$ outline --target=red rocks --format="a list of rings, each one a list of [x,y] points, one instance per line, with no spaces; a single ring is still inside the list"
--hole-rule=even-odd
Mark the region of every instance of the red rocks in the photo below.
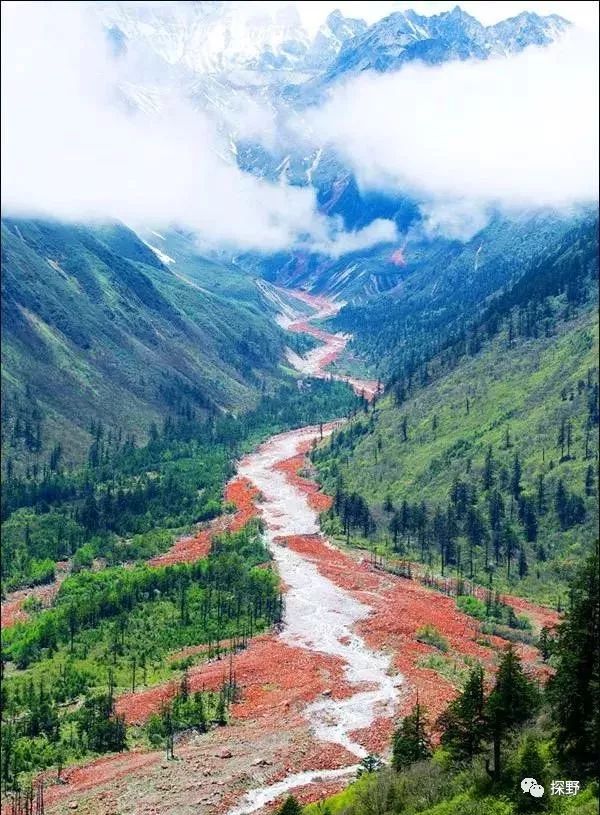
[[[272,726],[276,726],[282,709],[291,709],[295,714],[325,690],[334,687],[333,698],[342,698],[352,692],[343,675],[343,662],[336,658],[284,644],[275,634],[264,634],[252,640],[247,649],[234,655],[231,664],[241,695],[240,701],[233,704],[232,713],[235,719],[263,717],[271,720]],[[164,685],[122,695],[116,702],[117,711],[123,714],[129,724],[143,722],[177,691],[178,683],[174,681]],[[217,690],[229,673],[229,657],[192,667],[188,674],[191,690]]]
[[[208,527],[199,531],[196,535],[179,538],[167,552],[150,560],[148,565],[155,566],[162,566],[185,562],[193,562],[205,557],[209,554],[213,537],[226,531],[236,531],[242,528],[256,513],[254,502],[258,496],[258,492],[246,479],[237,479],[229,483],[225,491],[225,500],[234,503],[236,507],[236,512],[230,516],[226,515],[220,517],[211,522]]]
[[[10,593],[1,605],[0,628],[4,629],[10,627],[16,623],[28,620],[28,614],[23,608],[25,601],[30,597],[36,597],[43,607],[49,606],[56,595],[62,582],[68,575],[70,571],[70,563],[66,560],[55,563],[56,578],[53,583],[20,590]]]

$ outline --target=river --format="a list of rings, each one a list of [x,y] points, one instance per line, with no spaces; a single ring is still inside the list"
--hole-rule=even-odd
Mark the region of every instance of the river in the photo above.
[[[287,644],[334,656],[343,659],[345,679],[354,692],[342,701],[323,696],[306,707],[305,714],[317,740],[341,745],[358,759],[364,758],[369,750],[351,734],[369,727],[378,716],[392,716],[397,703],[402,676],[393,672],[390,653],[374,652],[355,631],[356,624],[370,615],[371,609],[322,574],[311,560],[286,546],[286,537],[320,535],[317,511],[311,507],[307,494],[291,481],[279,465],[306,449],[315,440],[320,438],[320,428],[315,426],[284,433],[272,437],[240,462],[237,475],[246,478],[262,493],[259,509],[266,526],[266,537],[280,576],[286,588],[284,626],[280,636]],[[356,763],[340,769],[325,771],[317,769],[289,775],[274,784],[249,791],[230,815],[247,815],[258,810],[287,792],[317,780],[325,780],[355,773]],[[310,352],[308,367],[301,359],[297,367],[303,372],[327,377],[322,363],[343,350],[349,338],[340,334],[334,335],[317,328],[322,345]],[[311,326],[311,322],[335,313],[337,305],[322,298],[312,298],[301,292],[301,299],[316,309],[313,315],[289,322],[288,327],[299,332]],[[351,380],[355,391],[373,395],[375,383],[371,381]],[[330,433],[334,427],[328,425],[323,434]]]

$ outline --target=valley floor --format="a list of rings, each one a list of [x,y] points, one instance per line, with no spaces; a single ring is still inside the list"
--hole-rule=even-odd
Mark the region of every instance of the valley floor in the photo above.
[[[236,511],[194,537],[181,540],[156,562],[165,563],[195,560],[208,550],[213,532],[240,527],[255,514],[263,518],[269,545],[285,591],[285,623],[280,630],[254,638],[246,649],[230,657],[197,665],[189,671],[190,690],[219,688],[226,673],[233,672],[241,694],[231,709],[231,724],[204,735],[185,734],[175,746],[176,760],[165,762],[164,753],[134,751],[101,759],[63,772],[63,783],[47,786],[45,812],[58,813],[73,809],[91,815],[173,815],[265,812],[291,789],[300,801],[314,801],[344,786],[354,775],[359,761],[369,753],[386,754],[396,718],[411,708],[417,693],[433,720],[457,692],[458,678],[476,658],[491,672],[506,641],[494,636],[482,636],[477,620],[458,611],[452,598],[411,580],[385,572],[359,553],[338,550],[319,531],[318,516],[331,502],[306,475],[310,446],[332,430],[336,422],[275,435],[239,463],[235,479],[228,485],[226,498],[236,505]],[[304,360],[303,372],[328,377],[324,369],[346,344],[347,337],[328,334],[310,322],[336,310],[334,304],[297,294],[316,310],[312,318],[288,319],[288,329],[308,332],[324,343]],[[130,724],[141,723],[177,690],[174,683],[121,696],[116,706]],[[530,615],[536,626],[556,624],[556,613],[510,597],[504,600]],[[535,647],[520,643],[518,650],[528,670],[542,677],[548,671]],[[449,644],[443,657],[434,646],[416,640],[419,627],[433,625]],[[356,390],[372,397],[378,383],[349,380]]]

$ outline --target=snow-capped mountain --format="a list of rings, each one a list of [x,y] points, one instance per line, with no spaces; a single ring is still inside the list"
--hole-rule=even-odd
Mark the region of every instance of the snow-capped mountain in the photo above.
[[[528,12],[488,27],[458,8],[428,18],[413,11],[394,13],[369,26],[362,20],[347,18],[339,10],[328,15],[312,39],[305,30],[294,6],[273,8],[234,2],[176,2],[141,4],[109,0],[99,10],[116,59],[125,56],[126,73],[120,84],[121,95],[131,107],[146,111],[161,109],[175,93],[187,98],[214,121],[221,138],[218,154],[247,173],[278,183],[313,187],[321,213],[339,217],[347,230],[362,229],[378,218],[393,220],[402,235],[421,218],[418,202],[399,189],[392,194],[362,190],[353,173],[330,148],[307,139],[303,145],[281,135],[276,124],[293,120],[303,132],[306,108],[319,103],[334,84],[365,70],[388,72],[414,60],[437,64],[449,61],[508,56],[532,45],[545,46],[561,36],[570,23],[554,14],[544,18]],[[244,258],[245,265],[256,266],[266,275],[301,264],[302,274],[319,275],[328,262],[320,257],[298,257],[294,253],[273,257]],[[368,250],[347,261],[371,274]],[[268,119],[279,136],[267,145],[264,121]],[[374,288],[389,287],[391,278],[385,272]],[[247,122],[255,117],[255,136]]]
[[[304,96],[310,102],[315,101],[315,91],[320,91],[341,78],[367,70],[383,72],[397,69],[408,62],[417,60],[436,65],[450,60],[485,59],[491,56],[516,53],[531,45],[545,46],[557,39],[571,24],[557,15],[542,17],[534,13],[524,12],[518,16],[487,27],[457,6],[453,10],[430,17],[422,16],[411,10],[391,14],[344,43],[336,60],[321,78],[306,85]]]
[[[293,5],[270,9],[237,2],[177,2],[142,5],[125,2],[104,2],[99,8],[100,16],[114,40],[121,48],[131,46],[152,53],[168,65],[201,75],[241,72],[286,73],[285,82],[298,81],[323,70],[334,61],[346,41],[364,32],[368,28],[364,21],[347,18],[336,10],[322,24],[315,37],[311,37],[303,26],[297,10]]]
[[[338,55],[347,44],[356,37],[364,34],[368,27],[364,20],[345,17],[340,11],[336,10],[329,15],[326,20],[320,27],[306,55],[306,65],[317,70],[322,70],[332,64]]]
[[[330,86],[341,79],[366,70],[388,72],[414,60],[437,64],[451,60],[480,59],[519,52],[529,45],[547,45],[563,33],[570,24],[556,14],[544,17],[528,12],[487,27],[458,7],[430,18],[410,11],[393,13],[368,27],[364,20],[348,18],[336,10],[325,19],[313,38],[306,31],[295,6],[270,6],[215,0],[140,4],[123,0],[108,0],[93,7],[101,19],[116,58],[127,54],[128,71],[120,90],[129,103],[144,110],[159,108],[162,96],[170,96],[175,89],[218,117],[257,102],[273,111],[301,109],[319,101]]]
[[[484,58],[515,53],[531,45],[547,45],[563,33],[570,23],[557,15],[544,17],[528,12],[487,27],[458,7],[431,17],[420,15],[411,10],[393,13],[368,27],[364,20],[347,18],[339,11],[331,12],[312,38],[306,31],[294,6],[268,7],[236,2],[178,2],[141,4],[108,0],[97,7],[116,51],[131,50],[139,57],[143,54],[148,66],[153,58],[155,68],[159,65],[195,76],[226,75],[243,84],[300,84],[323,87],[341,76],[366,70],[388,71],[414,60],[437,63],[455,59]]]

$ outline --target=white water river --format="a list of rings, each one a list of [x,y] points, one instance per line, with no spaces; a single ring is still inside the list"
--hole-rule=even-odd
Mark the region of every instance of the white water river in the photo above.
[[[356,623],[368,617],[371,609],[321,574],[313,562],[283,545],[277,538],[295,535],[320,535],[317,512],[310,506],[307,494],[294,485],[276,465],[296,455],[300,446],[320,437],[319,427],[314,426],[276,435],[242,460],[238,467],[238,475],[249,479],[262,495],[259,510],[265,522],[268,542],[282,580],[286,586],[284,627],[280,636],[288,644],[340,658],[344,664],[345,680],[357,691],[344,700],[323,696],[307,706],[304,713],[317,740],[341,745],[360,760],[368,754],[366,748],[352,737],[352,732],[368,728],[381,715],[392,715],[397,703],[402,676],[392,673],[391,656],[371,650],[355,630]],[[357,769],[357,763],[337,770],[315,770],[291,774],[277,783],[247,792],[240,804],[228,815],[249,815],[290,791],[313,782],[351,776]],[[329,335],[324,345],[311,351],[305,360],[292,353],[290,360],[301,372],[324,376],[321,363],[332,351],[341,352],[349,338],[343,335]],[[309,321],[336,314],[340,305],[320,299]],[[373,383],[351,381],[357,391],[374,392]],[[333,431],[331,424],[324,433]]]
[[[276,469],[276,464],[294,456],[302,443],[319,437],[318,427],[309,427],[275,436],[242,460],[237,474],[247,478],[263,493],[259,508],[266,525],[269,544],[280,575],[287,587],[285,625],[280,636],[287,644],[342,658],[347,682],[356,686],[356,692],[344,701],[323,697],[307,706],[304,712],[317,739],[341,745],[360,759],[367,755],[365,747],[351,737],[351,732],[368,727],[379,716],[392,714],[397,702],[402,677],[392,674],[390,656],[373,651],[354,630],[355,623],[369,616],[370,608],[320,574],[314,563],[277,541],[279,536],[319,534],[317,514],[309,505],[307,495],[287,480],[284,472]],[[317,770],[293,774],[273,785],[249,791],[230,815],[245,815],[256,811],[288,791],[313,782],[352,774],[357,768],[353,766],[333,771]],[[366,691],[363,683],[369,683]]]

